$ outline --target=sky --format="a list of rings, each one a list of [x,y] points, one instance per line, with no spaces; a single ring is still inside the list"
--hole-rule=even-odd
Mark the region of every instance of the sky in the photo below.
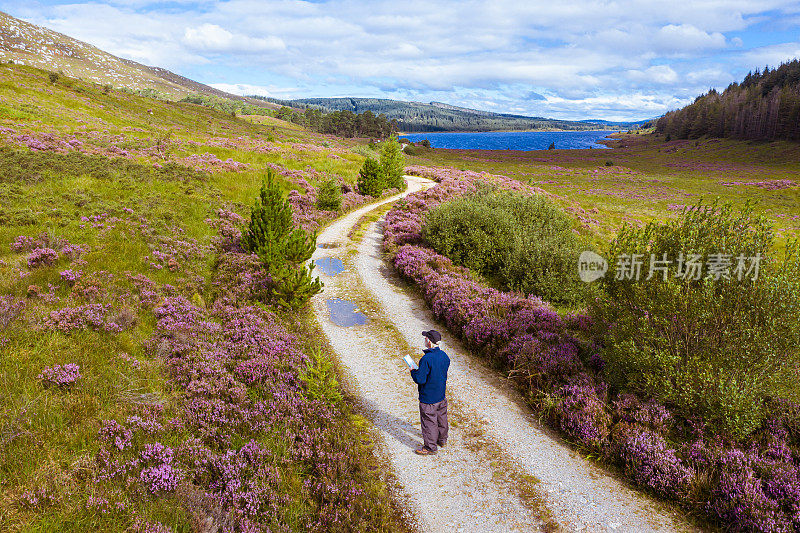
[[[112,2],[0,0],[0,10],[87,42],[113,54],[150,65],[159,66],[228,92],[288,98],[354,96],[442,102],[481,110],[565,119],[641,120],[654,117],[683,106],[711,87],[722,89],[751,71],[800,57],[800,0],[585,1],[495,0],[489,2],[416,0],[332,1],[265,0],[187,1],[116,0]]]

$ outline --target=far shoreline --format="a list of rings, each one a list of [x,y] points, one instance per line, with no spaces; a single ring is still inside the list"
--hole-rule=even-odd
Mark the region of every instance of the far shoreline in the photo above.
[[[455,133],[531,133],[538,133],[551,132],[558,133],[581,132],[604,132],[608,131],[618,133],[624,133],[624,129],[583,129],[579,130],[569,129],[545,129],[523,130],[493,130],[471,131],[459,130],[437,131],[413,132],[396,132],[398,136],[426,134]]]

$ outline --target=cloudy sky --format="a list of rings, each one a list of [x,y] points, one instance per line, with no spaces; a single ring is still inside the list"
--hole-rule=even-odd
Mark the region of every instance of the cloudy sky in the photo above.
[[[188,77],[234,93],[292,97],[362,96],[422,101],[439,101],[480,109],[568,119],[600,118],[624,120],[649,118],[687,103],[710,87],[723,88],[753,69],[800,57],[800,1],[765,0],[607,1],[509,0],[445,2],[430,0],[361,1],[339,0],[310,2],[293,0],[168,1],[122,0],[108,2],[0,0],[0,11],[78,38],[119,56],[170,69]]]

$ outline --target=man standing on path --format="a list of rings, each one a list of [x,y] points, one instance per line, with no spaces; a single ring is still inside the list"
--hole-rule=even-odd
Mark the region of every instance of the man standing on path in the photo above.
[[[441,340],[441,334],[435,330],[421,332],[425,339],[424,355],[419,362],[418,368],[410,371],[412,379],[418,384],[420,407],[421,424],[424,443],[424,447],[414,450],[418,455],[431,455],[437,453],[437,446],[445,446],[448,436],[447,405],[445,393],[447,374],[450,363],[449,356],[438,347]]]

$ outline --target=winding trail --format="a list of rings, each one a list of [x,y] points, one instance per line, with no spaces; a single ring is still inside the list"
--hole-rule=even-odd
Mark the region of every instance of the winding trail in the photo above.
[[[371,223],[361,243],[352,242],[347,235],[362,216],[386,203],[435,184],[425,179],[406,175],[408,191],[352,212],[327,227],[319,236],[314,258],[339,257],[347,270],[333,277],[319,273],[325,285],[324,291],[311,299],[316,316],[338,357],[346,387],[358,400],[361,410],[381,437],[376,451],[389,463],[411,514],[423,532],[537,531],[542,530],[639,532],[652,531],[697,531],[684,516],[632,489],[573,450],[538,422],[519,394],[504,379],[473,356],[441,326],[444,347],[451,359],[447,389],[451,426],[448,446],[432,457],[417,456],[412,450],[422,444],[416,388],[401,357],[409,352],[420,358],[421,331],[437,325],[425,303],[400,281],[382,255],[381,223]],[[352,300],[367,317],[367,324],[341,328],[332,322],[327,301],[333,298]]]

